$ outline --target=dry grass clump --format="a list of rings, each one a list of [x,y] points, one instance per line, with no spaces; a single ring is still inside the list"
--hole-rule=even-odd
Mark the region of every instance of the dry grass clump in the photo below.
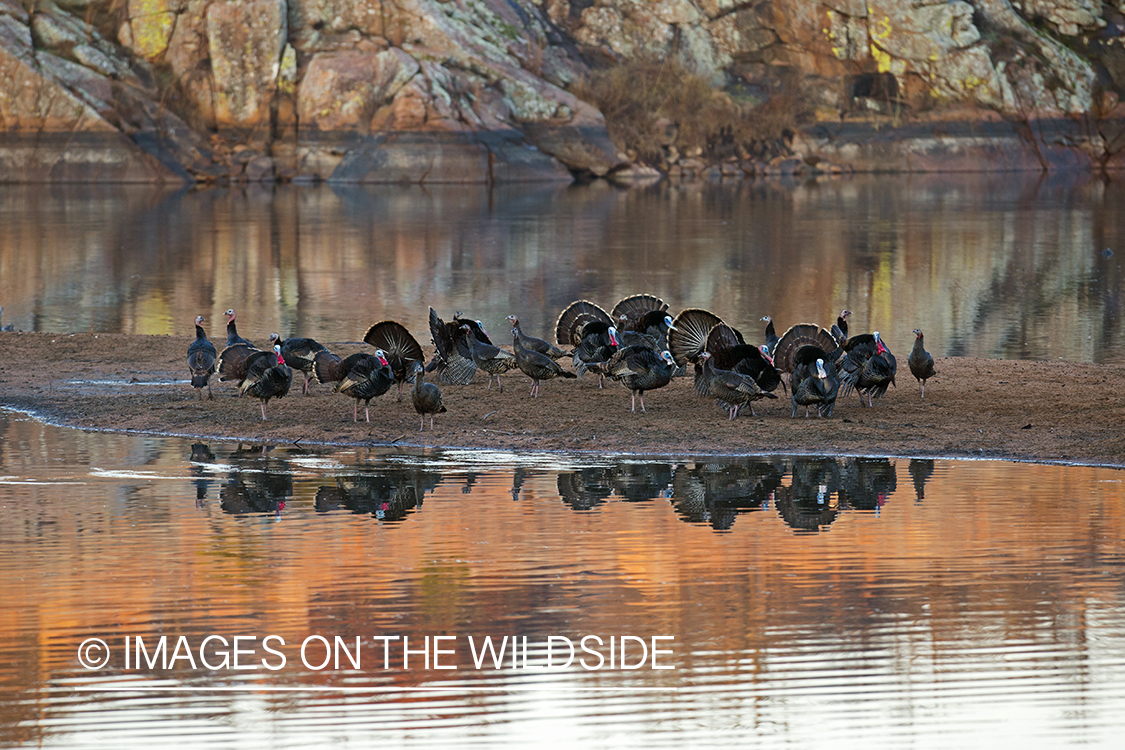
[[[696,146],[707,159],[722,159],[732,156],[770,156],[779,151],[782,141],[794,131],[803,112],[801,98],[793,94],[779,94],[765,102],[739,101],[674,60],[664,61],[630,61],[595,72],[572,89],[577,96],[594,104],[605,116],[610,137],[625,151],[635,153],[637,161],[657,166],[665,165],[672,155],[690,153]]]

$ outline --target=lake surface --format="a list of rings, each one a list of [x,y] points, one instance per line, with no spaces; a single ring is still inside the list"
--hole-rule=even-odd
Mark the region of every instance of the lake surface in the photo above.
[[[0,409],[0,746],[146,748],[169,741],[184,747],[408,746],[553,747],[1117,747],[1125,703],[1125,474],[1113,469],[920,459],[768,456],[647,459],[461,451],[307,450],[68,430]],[[903,356],[919,326],[933,354],[1125,363],[1123,183],[1078,176],[943,175],[650,186],[367,187],[291,186],[161,192],[138,186],[0,186],[0,298],[4,322],[23,330],[190,335],[198,313],[221,342],[224,309],[236,308],[241,334],[262,341],[271,332],[353,342],[376,320],[400,319],[426,344],[428,305],[447,318],[459,309],[497,332],[514,312],[528,331],[548,336],[562,307],[582,297],[608,308],[625,295],[649,291],[679,309],[707,307],[757,340],[767,313],[783,328],[801,321],[829,323],[846,307],[855,331],[879,330]]]
[[[0,299],[6,322],[24,330],[192,335],[195,315],[207,316],[212,337],[223,339],[223,310],[236,308],[242,335],[264,341],[273,330],[333,342],[358,339],[377,320],[398,319],[428,343],[427,306],[448,320],[459,309],[499,333],[508,314],[518,314],[526,331],[550,337],[559,312],[574,299],[587,298],[609,309],[624,296],[645,291],[664,298],[673,313],[690,306],[711,309],[755,341],[762,339],[761,316],[772,315],[780,331],[797,322],[833,323],[841,308],[853,310],[853,331],[880,330],[893,349],[907,351],[914,327],[924,330],[933,354],[1124,363],[1125,186],[1086,175],[1010,175],[861,176],[806,182],[687,183],[622,190],[600,183],[588,186],[528,185],[497,187],[254,187],[161,193],[142,186],[0,186]]]
[[[306,747],[310,746],[547,747],[1116,747],[1125,704],[1125,473],[1099,468],[898,458],[762,457],[638,460],[483,452],[301,451],[52,428],[18,413],[0,411],[0,745],[47,747]],[[517,656],[481,657],[484,637],[518,639]],[[111,653],[86,649],[94,669],[82,668],[78,649],[91,638],[102,638]],[[567,639],[578,653],[566,667]]]

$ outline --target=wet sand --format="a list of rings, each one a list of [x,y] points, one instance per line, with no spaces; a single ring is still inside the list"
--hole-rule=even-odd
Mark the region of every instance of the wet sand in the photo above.
[[[645,396],[648,413],[630,413],[630,392],[614,381],[599,390],[597,377],[543,382],[539,399],[529,397],[530,381],[519,372],[504,375],[504,391],[488,390],[482,373],[468,386],[441,385],[448,413],[435,416],[435,430],[421,430],[407,390],[398,402],[395,389],[371,403],[371,423],[352,421],[354,401],[314,382],[307,397],[300,394],[302,375],[296,371],[289,396],[269,402],[263,423],[257,398],[235,398],[235,386],[212,379],[213,399],[201,398],[189,385],[185,354],[191,337],[86,334],[0,333],[0,403],[67,426],[259,443],[485,448],[520,452],[551,451],[661,455],[800,453],[989,458],[1125,466],[1125,397],[1121,391],[1125,366],[961,358],[937,358],[938,375],[928,383],[924,401],[906,363],[908,350],[900,351],[897,385],[869,409],[853,394],[839,401],[832,419],[791,418],[788,397],[756,402],[755,411],[730,422],[714,400],[696,397],[689,375]],[[340,355],[372,350],[364,344],[324,342]]]

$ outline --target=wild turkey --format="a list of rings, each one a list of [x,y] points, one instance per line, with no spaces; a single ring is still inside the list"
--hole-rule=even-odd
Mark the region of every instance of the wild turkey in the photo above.
[[[710,395],[716,397],[729,413],[728,419],[733,420],[742,406],[764,398],[777,399],[776,395],[763,390],[749,377],[727,370],[715,369],[710,352],[704,351],[698,357],[703,369]],[[750,413],[754,414],[752,404]]]
[[[479,341],[473,334],[472,328],[468,324],[461,326],[469,348],[470,359],[475,368],[479,368],[489,374],[489,381],[486,390],[490,390],[492,378],[495,377],[500,391],[502,392],[502,385],[499,376],[517,367],[515,355],[492,345]]]
[[[760,320],[766,322],[765,333],[765,349],[764,353],[772,357],[780,336],[776,334],[774,323],[770,315],[765,315]]]
[[[853,388],[858,392],[862,401],[866,394],[868,407],[873,407],[873,397],[881,397],[894,382],[897,366],[896,357],[887,349],[877,330],[871,334],[865,334],[850,338],[844,348],[844,354],[838,361],[838,366],[842,395],[846,396]]]
[[[653,349],[643,346],[632,346],[619,349],[605,365],[606,374],[621,383],[632,392],[632,412],[635,413],[636,399],[640,397],[642,412],[646,412],[643,397],[644,392],[654,390],[668,385],[676,368],[676,364],[670,353],[666,350],[658,354]]]
[[[566,353],[557,347],[542,339],[537,338],[524,334],[521,329],[518,317],[514,315],[510,315],[506,318],[513,324],[513,329],[519,339],[521,344],[525,349],[538,352],[547,356],[554,360],[564,357]]]
[[[430,414],[431,431],[433,429],[433,415],[437,413],[445,413],[448,409],[443,405],[441,391],[437,385],[424,382],[423,367],[421,361],[415,361],[412,365],[414,380],[414,387],[412,393],[412,400],[415,410],[421,415],[420,432],[424,429],[425,415]]]
[[[355,406],[353,410],[353,422],[358,422],[358,406],[361,399],[365,404],[365,420],[370,423],[369,408],[371,400],[387,392],[395,382],[394,375],[382,350],[377,349],[374,354],[362,353],[353,354],[341,362],[339,368],[341,377],[334,391],[355,399]]]
[[[453,320],[447,323],[438,316],[432,306],[429,310],[429,327],[435,350],[434,356],[425,369],[426,372],[435,372],[443,382],[464,385],[469,384],[475,375],[477,367],[472,360],[469,349],[469,339],[474,338],[488,345],[492,344],[479,321],[469,321],[461,317],[461,312],[455,313]],[[469,326],[467,335],[463,326]]]
[[[847,319],[852,313],[847,309],[841,311],[840,315],[838,316],[837,321],[830,330],[831,335],[833,336],[839,346],[843,346],[848,341],[848,328]]]
[[[709,394],[709,386],[699,359],[703,351],[709,352],[712,358],[712,367],[718,370],[729,370],[751,377],[762,390],[772,392],[782,382],[780,374],[771,361],[758,347],[746,344],[741,334],[735,329],[725,324],[714,314],[704,310],[693,309],[682,312],[673,323],[674,327],[669,334],[669,347],[677,363],[691,362],[695,363],[695,385],[697,393],[703,397]]]
[[[286,364],[281,352],[281,347],[275,344],[272,352],[258,351],[249,358],[246,376],[240,386],[240,393],[257,397],[260,402],[262,419],[266,420],[266,405],[270,399],[284,397],[290,389],[292,378],[292,371]]]
[[[398,386],[398,401],[402,399],[403,383],[409,381],[413,376],[413,363],[423,363],[424,356],[420,345],[403,325],[395,321],[384,321],[372,325],[366,333],[363,340],[369,345],[382,350],[391,367]]]
[[[219,355],[216,371],[219,375],[220,382],[234,381],[239,388],[246,379],[251,358],[262,351],[251,344],[237,344],[225,347]]]
[[[763,352],[761,348],[744,343],[736,330],[722,323],[713,327],[707,336],[706,349],[712,356],[712,365],[718,369],[726,369],[751,377],[761,389],[772,392],[780,385],[784,385],[780,373],[774,365],[771,357]]]
[[[773,363],[780,372],[787,373],[793,373],[797,363],[796,355],[803,346],[815,346],[827,353],[826,362],[834,363],[840,354],[839,344],[829,331],[814,324],[805,324],[794,325],[782,335],[773,351]]]
[[[594,372],[599,375],[599,388],[604,388],[605,366],[620,347],[616,328],[599,320],[591,319],[582,329],[585,335],[573,352],[572,361],[577,376],[582,377],[588,372]]]
[[[794,367],[790,382],[792,411],[790,416],[796,418],[799,406],[805,406],[805,415],[807,419],[809,406],[816,405],[819,417],[831,417],[839,389],[839,379],[829,354],[819,347],[807,345],[800,348],[793,357]]]
[[[303,395],[308,395],[309,375],[313,372],[315,355],[319,352],[327,350],[325,346],[310,338],[293,338],[282,340],[277,332],[270,334],[270,345],[280,345],[282,354],[286,362],[289,366],[302,372],[304,376],[304,382],[302,391]]]
[[[925,381],[936,374],[932,355],[925,350],[924,345],[923,333],[919,328],[912,330],[916,337],[908,362],[912,375],[921,383],[921,398],[924,399]]]
[[[613,308],[610,314],[613,320],[618,323],[619,332],[634,331],[652,335],[651,328],[659,327],[665,318],[668,305],[662,300],[650,294],[637,294],[620,300]]]
[[[208,391],[208,398],[213,398],[209,382],[211,374],[215,372],[217,354],[214,345],[208,340],[205,332],[202,327],[204,320],[203,316],[197,316],[195,320],[196,338],[189,346],[187,360],[191,377],[191,386],[198,390],[200,399],[202,399],[202,388],[207,387]]]
[[[691,308],[681,312],[673,321],[674,329],[668,333],[668,348],[677,364],[682,365],[687,362],[698,363],[699,355],[706,349],[708,336],[713,327],[724,322],[718,316],[706,310]]]
[[[243,338],[238,334],[235,321],[236,317],[234,309],[228,309],[225,313],[227,320],[227,337],[226,348],[240,344],[250,346],[257,349],[250,341]]]
[[[607,328],[615,325],[614,318],[596,304],[585,300],[578,300],[567,306],[560,314],[556,324],[556,343],[561,346],[569,346],[576,347],[580,345],[585,335],[584,330],[588,324],[596,322],[603,324]]]
[[[546,355],[539,352],[527,349],[521,343],[518,328],[513,327],[512,331],[513,339],[513,351],[518,368],[533,380],[531,392],[532,397],[538,397],[539,389],[541,381],[559,376],[565,378],[577,378],[576,374],[565,370],[556,362]]]

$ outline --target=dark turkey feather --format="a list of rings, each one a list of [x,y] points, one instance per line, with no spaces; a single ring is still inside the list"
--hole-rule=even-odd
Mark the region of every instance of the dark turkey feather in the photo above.
[[[252,356],[262,352],[251,344],[236,344],[225,348],[219,355],[217,370],[221,382],[236,381],[240,387],[247,376],[249,361]]]
[[[796,363],[795,357],[798,350],[804,346],[817,346],[831,355],[837,348],[837,344],[830,332],[814,324],[797,324],[785,332],[779,339],[773,354],[774,366],[781,372],[792,373]]]
[[[372,325],[366,333],[363,340],[375,348],[383,350],[399,386],[400,399],[402,384],[413,379],[413,363],[423,363],[424,357],[421,347],[417,341],[403,325],[395,321],[384,321]]]
[[[431,306],[429,310],[429,326],[435,349],[435,355],[425,371],[436,372],[443,382],[464,385],[470,383],[475,375],[477,367],[470,358],[469,339],[476,337],[471,325],[467,327],[471,335],[466,335],[465,323],[458,324],[456,316],[453,322],[447,323],[441,320]],[[478,328],[486,340],[487,338],[479,324]]]
[[[582,340],[581,330],[576,327],[576,322],[580,315],[588,315],[608,326],[614,325],[614,319],[603,309],[594,303],[584,300],[579,300],[572,303],[561,312],[555,326],[556,332],[556,343],[562,345],[577,346]]]
[[[650,294],[638,294],[623,299],[616,304],[610,314],[613,321],[620,321],[623,315],[626,319],[629,330],[646,331],[637,324],[647,313],[662,313],[668,309],[668,305],[662,300]]]
[[[678,365],[682,365],[686,362],[695,362],[701,353],[706,349],[709,333],[715,326],[724,322],[716,315],[706,310],[692,308],[682,311],[673,321],[674,329],[668,333],[668,348]]]

